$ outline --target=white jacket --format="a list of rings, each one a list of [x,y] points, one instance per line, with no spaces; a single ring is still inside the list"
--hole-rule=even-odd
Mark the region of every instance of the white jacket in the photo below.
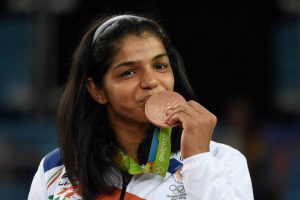
[[[212,141],[210,145],[210,152],[199,154],[180,161],[180,153],[171,155],[171,161],[169,170],[165,177],[161,177],[153,174],[148,174],[134,175],[125,189],[126,191],[124,200],[140,200],[144,199],[151,200],[179,200],[183,199],[190,200],[254,200],[253,196],[252,185],[249,173],[246,159],[240,152],[226,145],[218,143]],[[32,182],[28,198],[30,200],[46,200],[51,199],[55,200],[66,199],[82,199],[78,191],[78,186],[72,186],[65,174],[65,169],[60,157],[59,149],[56,149],[43,158]],[[119,188],[112,196],[99,197],[100,200],[115,200],[120,199],[122,187],[121,184]]]

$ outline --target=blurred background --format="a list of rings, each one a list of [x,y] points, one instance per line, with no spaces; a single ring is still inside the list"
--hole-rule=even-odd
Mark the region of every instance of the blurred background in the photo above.
[[[57,147],[56,130],[56,111],[67,77],[71,55],[90,22],[98,16],[122,12],[151,13],[165,26],[184,59],[188,74],[196,91],[200,103],[218,116],[218,123],[213,139],[230,145],[238,149],[247,157],[256,200],[296,200],[300,198],[300,0],[271,0],[202,1],[195,4],[189,1],[176,1],[148,0],[142,1],[88,0],[3,0],[0,3],[0,179],[0,199],[26,199],[32,179],[40,161],[45,154]]]

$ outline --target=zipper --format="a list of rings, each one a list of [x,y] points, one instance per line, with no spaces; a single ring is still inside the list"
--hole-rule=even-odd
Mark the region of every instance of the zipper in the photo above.
[[[126,192],[127,184],[123,183],[122,186],[121,194],[119,200],[124,200],[124,199]]]
[[[126,190],[129,183],[132,177],[132,175],[122,173],[122,188],[119,200],[124,200],[126,194]]]

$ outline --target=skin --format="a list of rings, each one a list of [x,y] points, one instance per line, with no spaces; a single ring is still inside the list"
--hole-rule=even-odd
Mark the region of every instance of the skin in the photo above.
[[[125,149],[130,156],[138,162],[137,155],[138,146],[145,137],[149,126],[149,122],[145,115],[145,103],[150,95],[163,91],[170,90],[172,91],[174,87],[174,75],[165,48],[159,39],[150,33],[146,32],[139,36],[133,35],[127,35],[120,41],[117,52],[104,78],[104,83],[102,87],[97,87],[90,77],[87,81],[87,87],[93,98],[99,103],[107,106],[109,120],[115,132],[117,140],[120,146]],[[166,122],[171,125],[179,122],[183,128],[183,134],[181,140],[181,150],[183,159],[200,153],[209,151],[209,144],[213,130],[216,124],[216,117],[195,101],[188,101],[185,105],[174,107],[169,109]]]

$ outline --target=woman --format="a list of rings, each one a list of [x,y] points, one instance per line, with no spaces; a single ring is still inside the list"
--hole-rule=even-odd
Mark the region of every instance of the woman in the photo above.
[[[92,27],[87,31],[74,54],[70,76],[59,108],[59,137],[60,147],[47,155],[43,159],[33,180],[28,199],[133,199],[187,199],[191,200],[206,199],[226,199],[230,200],[241,199],[253,199],[251,182],[245,157],[238,151],[228,146],[210,141],[216,122],[216,117],[194,100],[194,93],[187,79],[181,57],[172,45],[164,29],[154,21],[145,17],[130,15],[119,15],[96,21]],[[145,115],[145,103],[150,96],[162,91],[176,91],[189,100],[186,104],[176,107],[172,107],[168,110],[166,123],[171,127],[177,123],[181,125],[171,129],[162,129],[151,124]],[[160,165],[154,166],[161,161],[168,161]]]

